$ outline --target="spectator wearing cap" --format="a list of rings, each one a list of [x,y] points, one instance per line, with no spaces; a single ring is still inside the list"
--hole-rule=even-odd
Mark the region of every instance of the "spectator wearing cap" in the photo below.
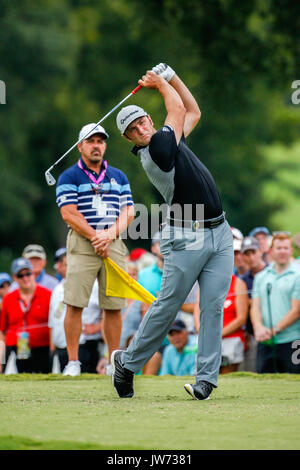
[[[0,275],[0,318],[1,316],[1,312],[2,300],[5,295],[9,292],[9,289],[12,283],[12,279],[10,275],[9,274],[5,272],[1,272]]]
[[[41,245],[32,244],[25,247],[22,254],[23,257],[30,260],[33,268],[33,273],[35,277],[36,283],[51,290],[57,285],[58,281],[55,277],[49,274],[45,270],[47,261],[45,249]]]
[[[234,227],[231,227],[232,234],[234,239],[237,239],[242,241],[244,237],[243,233],[238,229]]]
[[[241,249],[242,241],[244,237],[242,232],[238,229],[234,227],[231,227],[233,238],[234,261],[234,269],[233,274],[239,277],[240,277],[246,273],[249,269],[249,267],[246,262],[246,261],[241,252]]]
[[[17,368],[19,372],[40,373],[49,373],[49,340],[48,317],[51,292],[48,288],[43,287],[36,283],[31,262],[25,258],[19,258],[13,261],[11,270],[14,281],[18,283],[18,288],[6,295],[3,300],[0,327],[0,340],[5,340],[6,346],[7,358],[13,350],[17,353]]]
[[[159,375],[173,375],[178,376],[191,375],[195,375],[196,365],[197,343],[197,336],[189,334],[185,324],[182,320],[175,320],[172,324],[168,334],[170,344],[164,349],[161,368]]]
[[[151,265],[155,262],[155,256],[144,248],[134,248],[129,254],[128,259],[128,263],[132,262],[136,264],[138,272],[143,269]]]
[[[128,260],[132,262],[136,262],[140,257],[146,253],[148,251],[142,248],[134,248],[130,253],[128,259]]]
[[[35,279],[38,284],[51,290],[56,286],[59,281],[53,276],[46,273],[45,269],[47,261],[46,258],[46,253],[43,247],[35,244],[32,244],[25,247],[22,254],[22,257],[30,260],[35,278]],[[18,284],[15,282],[13,282],[9,290],[12,291],[17,288],[18,288]]]
[[[68,305],[64,323],[69,360],[66,373],[73,376],[81,373],[78,357],[79,340],[82,329],[82,312],[88,305],[94,283],[98,278],[99,294],[99,305],[103,312],[103,331],[107,343],[109,361],[113,350],[119,349],[122,322],[121,311],[125,304],[125,299],[106,295],[106,273],[103,259],[109,257],[123,269],[126,270],[127,249],[120,236],[134,219],[134,207],[129,183],[127,177],[122,171],[107,164],[104,157],[106,153],[108,134],[102,126],[92,123],[84,126],[79,133],[79,142],[77,146],[80,156],[78,162],[63,172],[58,179],[56,192],[58,205],[63,219],[70,229],[67,238],[67,269],[64,296],[64,302]]]
[[[150,252],[147,251],[146,253],[142,254],[143,255],[139,257],[136,262],[138,270],[139,273],[141,270],[146,268],[152,265],[156,262],[156,258],[154,254]]]
[[[257,361],[257,373],[300,373],[300,365],[298,360],[294,360],[294,352],[300,340],[300,274],[292,260],[292,238],[283,232],[273,236],[271,247],[272,255],[274,262],[255,276],[252,294],[253,299],[251,313],[255,336],[258,342]]]
[[[245,329],[245,339],[247,347],[245,352],[244,359],[240,365],[238,370],[242,370],[256,372],[256,357],[257,343],[254,336],[253,328],[250,317],[251,299],[252,295],[251,294],[255,275],[265,269],[268,264],[263,259],[263,255],[258,240],[254,237],[247,236],[243,240],[241,248],[241,252],[245,259],[249,267],[249,271],[240,278],[246,283],[248,291],[249,303],[249,307]]]
[[[261,226],[263,227],[257,227],[253,229],[249,232],[248,236],[256,238],[259,244],[261,252],[262,252],[263,259],[266,263],[270,263],[272,261],[270,251],[270,244],[272,237],[267,227]]]
[[[243,240],[233,238],[234,261],[234,273],[236,276],[241,277],[248,272],[249,268],[249,266],[246,260],[241,251],[242,241]]]

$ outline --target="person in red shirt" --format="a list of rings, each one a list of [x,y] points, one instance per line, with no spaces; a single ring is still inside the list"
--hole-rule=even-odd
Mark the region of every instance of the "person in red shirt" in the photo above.
[[[14,279],[18,284],[19,288],[14,291],[7,294],[3,299],[0,326],[0,342],[5,340],[6,348],[6,358],[10,356],[11,351],[15,351],[17,355],[17,366],[18,372],[41,373],[46,373],[50,372],[49,347],[49,332],[48,323],[49,307],[51,294],[50,290],[37,284],[34,277],[31,262],[27,259],[23,258],[19,258],[13,261],[11,270]],[[2,366],[0,363],[0,372],[2,372]]]

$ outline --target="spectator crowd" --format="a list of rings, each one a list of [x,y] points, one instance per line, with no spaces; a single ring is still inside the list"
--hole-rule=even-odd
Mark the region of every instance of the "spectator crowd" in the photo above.
[[[234,268],[230,287],[224,304],[223,315],[221,374],[237,371],[248,371],[260,373],[300,373],[300,356],[295,349],[300,348],[300,234],[293,236],[287,232],[271,232],[265,227],[256,227],[245,237],[239,229],[232,227],[234,258]],[[12,262],[10,273],[0,272],[0,372],[6,374],[19,372],[40,373],[64,373],[68,364],[68,354],[65,331],[66,305],[64,301],[64,288],[66,279],[67,251],[64,246],[55,252],[54,276],[47,272],[47,257],[44,247],[31,243],[23,249],[21,256]],[[159,349],[139,373],[146,375],[194,375],[201,315],[199,304],[201,293],[197,282],[181,307],[167,335]],[[81,373],[110,374],[109,351],[103,326],[103,310],[99,304],[99,288],[97,278],[93,286],[88,306],[82,310],[82,328],[79,340],[78,351]],[[126,254],[127,273],[156,298],[161,286],[164,258],[160,250],[159,235],[154,234],[149,251],[142,248],[136,248]],[[140,300],[126,299],[126,305],[121,311],[122,322],[120,348],[124,349],[129,345],[149,307]]]

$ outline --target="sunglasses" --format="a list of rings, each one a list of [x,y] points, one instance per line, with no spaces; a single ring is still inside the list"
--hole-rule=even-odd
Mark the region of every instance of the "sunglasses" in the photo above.
[[[32,275],[32,272],[27,272],[23,274],[18,274],[15,276],[19,279],[26,277],[28,277]]]

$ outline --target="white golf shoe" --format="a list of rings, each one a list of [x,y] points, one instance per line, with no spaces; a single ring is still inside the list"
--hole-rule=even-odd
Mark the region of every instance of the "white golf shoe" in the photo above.
[[[81,365],[80,361],[69,361],[64,370],[62,375],[65,376],[70,376],[74,377],[76,376],[80,376],[81,372],[81,368],[80,365]]]

